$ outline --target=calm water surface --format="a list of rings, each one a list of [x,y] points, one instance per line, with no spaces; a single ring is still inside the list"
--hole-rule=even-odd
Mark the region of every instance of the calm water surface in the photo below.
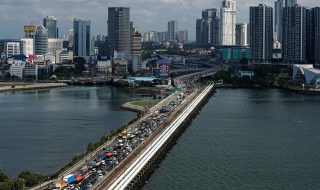
[[[185,190],[207,190],[211,189],[224,190],[314,190],[320,189],[320,96],[306,96],[279,90],[265,90],[261,91],[251,90],[227,90],[219,90],[216,94],[203,109],[198,116],[170,152],[144,188],[146,190],[178,189]]]
[[[122,104],[128,101],[133,101],[137,96],[132,92],[110,87],[70,87],[58,89],[32,91],[0,93],[0,166],[10,177],[15,176],[23,170],[30,170],[33,172],[40,172],[44,174],[52,174],[69,162],[74,155],[85,152],[87,145],[91,142],[96,142],[104,135],[122,126],[135,117],[135,113],[123,111],[118,107]]]

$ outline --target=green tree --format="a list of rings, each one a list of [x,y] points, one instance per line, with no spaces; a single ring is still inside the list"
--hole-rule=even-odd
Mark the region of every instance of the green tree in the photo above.
[[[84,64],[80,63],[78,64],[76,64],[75,67],[75,74],[82,74],[83,72],[84,70],[85,72],[86,68]]]
[[[86,64],[86,60],[82,57],[75,57],[73,60],[74,63],[77,64],[81,64],[85,65]]]
[[[94,143],[89,143],[87,147],[87,152],[91,152],[95,150],[95,146]]]
[[[151,58],[153,54],[153,51],[151,50],[145,50],[143,51],[141,56],[142,60],[145,60]]]
[[[40,174],[34,174],[29,171],[23,171],[19,174],[18,178],[24,179],[25,181],[26,186],[31,187],[38,184],[44,179],[44,176]]]
[[[4,181],[8,180],[8,177],[3,173],[1,169],[0,170],[0,182],[4,182]]]

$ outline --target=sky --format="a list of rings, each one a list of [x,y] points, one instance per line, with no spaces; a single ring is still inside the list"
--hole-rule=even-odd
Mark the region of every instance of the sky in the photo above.
[[[220,9],[222,0],[0,0],[0,39],[18,39],[23,37],[23,26],[30,24],[42,24],[43,17],[50,16],[55,16],[58,20],[59,32],[60,38],[67,34],[67,31],[73,27],[73,19],[78,18],[91,20],[91,25],[92,35],[102,34],[107,35],[107,23],[108,7],[116,7],[121,6],[130,7],[131,20],[141,33],[152,31],[167,31],[167,22],[171,20],[178,20],[179,31],[185,29],[189,31],[189,40],[195,40],[195,27],[196,19],[201,17],[201,11],[208,8],[215,8]],[[237,22],[242,22],[247,23],[249,15],[249,6],[257,5],[263,3],[273,6],[275,0],[237,0]],[[320,6],[320,0],[298,0],[299,4],[309,7]]]

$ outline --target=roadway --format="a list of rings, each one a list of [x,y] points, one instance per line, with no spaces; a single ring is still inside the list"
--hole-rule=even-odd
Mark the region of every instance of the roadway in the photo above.
[[[187,91],[191,89],[191,93],[188,97],[179,107],[166,122],[170,124],[165,125],[157,130],[142,144],[116,168],[105,177],[101,182],[97,183],[93,188],[98,190],[107,189],[116,190],[125,189],[128,185],[140,171],[148,162],[162,146],[171,136],[186,118],[189,117],[192,112],[209,92],[210,92],[215,85],[210,85],[200,92],[199,88],[196,83],[199,77],[208,75],[213,74],[218,71],[216,69],[212,69],[203,72],[191,74],[179,77],[175,80],[176,86],[180,88],[183,88],[186,93],[189,93]]]
[[[148,162],[168,140],[186,118],[189,117],[192,112],[198,105],[203,99],[211,90],[215,86],[211,85],[205,89],[189,104],[184,108],[181,114],[176,118],[174,120],[171,124],[162,131],[150,139],[150,141],[142,151],[136,153],[136,158],[131,161],[128,165],[128,167],[124,167],[122,170],[118,170],[116,174],[115,174],[110,178],[103,183],[95,187],[94,189],[101,190],[105,189],[114,190],[121,190],[126,188],[129,184],[141,170]]]
[[[48,186],[53,187],[55,182],[60,179],[69,174],[82,175],[90,181],[86,180],[78,184],[70,184],[69,189],[105,189],[105,183],[109,184],[114,179],[119,179],[118,171],[121,173],[124,168],[128,168],[132,166],[137,157],[142,159],[141,155],[146,154],[145,147],[148,146],[160,147],[153,144],[155,138],[160,138],[159,135],[167,134],[167,132],[162,133],[164,130],[178,127],[182,117],[186,118],[203,98],[203,93],[207,93],[208,87],[200,93],[196,81],[202,76],[213,74],[218,70],[216,69],[210,69],[205,71],[182,76],[175,79],[175,83],[178,88],[181,88],[184,95],[181,96],[181,93],[174,93],[162,101],[150,110],[145,116],[129,126],[127,130],[132,134],[138,135],[138,140],[134,142],[125,140],[125,146],[118,150],[112,147],[119,147],[118,137],[114,137],[103,145],[88,155],[72,167],[63,173],[56,179],[46,182],[39,186],[31,189],[34,190],[47,188]],[[101,163],[103,160],[96,155],[107,154],[106,149],[111,150],[116,154],[112,157],[113,161],[98,167],[93,166],[91,173],[82,174],[78,172],[82,166],[88,166],[88,163],[93,161]],[[159,111],[165,106],[169,106],[169,113],[163,114],[159,114]],[[141,124],[146,125],[146,131],[140,132]],[[143,165],[144,161],[139,161]],[[101,175],[101,171],[104,171],[103,175]],[[115,184],[123,184],[119,182]],[[161,136],[161,139],[166,137]],[[169,125],[172,121],[174,122]]]

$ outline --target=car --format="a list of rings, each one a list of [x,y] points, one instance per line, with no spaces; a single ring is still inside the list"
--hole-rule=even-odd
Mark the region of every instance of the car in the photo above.
[[[103,177],[103,174],[100,173],[98,177],[101,178]]]
[[[98,170],[97,173],[100,174],[103,172],[100,170]]]
[[[92,185],[93,184],[89,183],[87,185],[88,189],[90,187],[92,187]]]

